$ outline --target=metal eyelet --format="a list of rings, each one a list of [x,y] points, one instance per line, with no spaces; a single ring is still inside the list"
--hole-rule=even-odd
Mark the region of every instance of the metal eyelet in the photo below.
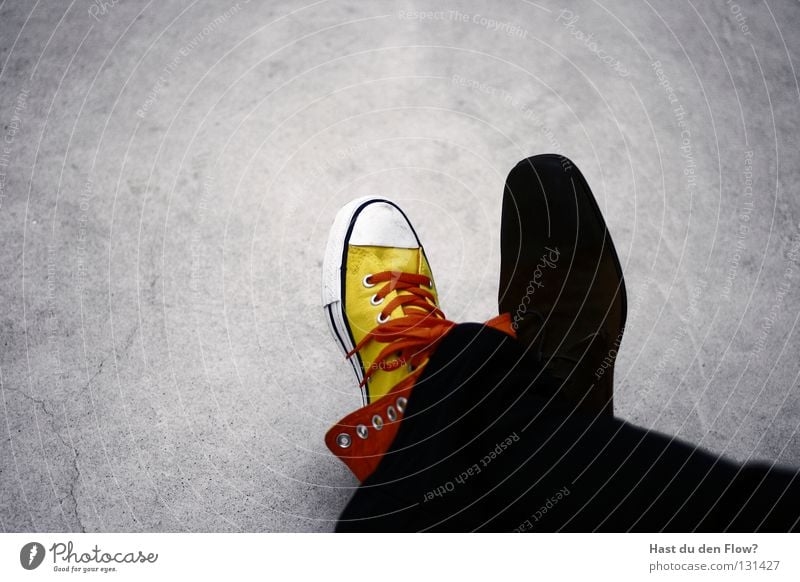
[[[351,444],[352,440],[348,434],[344,433],[340,433],[336,438],[336,442],[339,447],[344,449],[348,448]]]
[[[397,414],[394,407],[390,405],[391,406],[388,406],[386,414],[388,419],[393,422],[397,419]]]
[[[385,319],[383,317],[382,313],[379,313],[376,319],[379,324],[381,324],[385,323],[391,319],[391,318],[392,317],[387,315]]]
[[[433,283],[432,279],[429,278],[427,283],[428,284],[424,285],[430,289],[433,289]]]
[[[384,298],[378,298],[378,297],[377,293],[371,297],[370,302],[373,306],[377,306],[384,302]]]
[[[404,397],[399,397],[396,401],[397,410],[402,413],[404,413],[407,403],[407,399]]]
[[[365,425],[361,424],[359,424],[356,428],[356,434],[362,439],[366,439],[368,436],[368,429]]]
[[[374,287],[376,283],[371,283],[367,281],[371,278],[372,274],[368,274],[363,278],[362,282],[364,287],[369,288]]]
[[[383,420],[380,415],[375,414],[372,418],[372,423],[373,427],[377,430],[381,430],[383,427]]]

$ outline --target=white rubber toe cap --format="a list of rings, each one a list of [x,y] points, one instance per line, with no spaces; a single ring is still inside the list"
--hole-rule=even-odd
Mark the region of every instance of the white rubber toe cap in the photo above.
[[[324,307],[341,300],[341,270],[343,253],[346,245],[371,246],[403,248],[419,248],[420,243],[411,225],[401,211],[387,199],[374,196],[368,196],[353,200],[340,209],[331,228],[323,262],[322,285],[322,302]]]
[[[418,248],[419,244],[413,230],[405,217],[396,206],[381,201],[376,201],[363,208],[356,218],[349,241],[349,245],[403,248]]]

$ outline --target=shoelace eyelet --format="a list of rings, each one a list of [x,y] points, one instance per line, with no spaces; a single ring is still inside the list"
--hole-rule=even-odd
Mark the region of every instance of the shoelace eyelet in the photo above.
[[[344,433],[340,433],[336,439],[337,445],[341,448],[346,449],[351,445],[352,439],[348,434]]]
[[[407,404],[407,399],[404,397],[399,397],[396,401],[396,406],[398,411],[402,413],[404,412]]]
[[[408,368],[408,374],[398,374],[401,378],[395,387],[407,388],[414,384],[425,361],[424,356],[439,343],[455,324],[445,317],[431,293],[422,289],[427,287],[433,290],[433,277],[422,276],[417,272],[383,271],[364,275],[362,285],[367,289],[381,284],[380,290],[369,298],[373,305],[380,305],[389,293],[396,292],[397,296],[388,306],[376,311],[376,325],[348,352],[347,357],[352,358],[370,342],[387,344],[378,354],[376,362],[371,363],[369,368],[364,368],[360,383],[362,387],[367,386],[376,371],[385,369],[391,371]],[[395,403],[394,412],[397,418],[403,415],[404,399]],[[395,318],[395,309],[402,309],[403,313]],[[419,361],[418,365],[410,365],[410,360]],[[417,327],[428,333],[417,333]],[[384,421],[378,416],[378,423]],[[391,320],[393,325],[385,325]],[[373,429],[381,430],[373,424]],[[409,307],[412,311],[406,312]]]

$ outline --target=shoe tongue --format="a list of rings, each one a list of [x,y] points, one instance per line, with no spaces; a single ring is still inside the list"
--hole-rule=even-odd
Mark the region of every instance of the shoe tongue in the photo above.
[[[407,248],[359,245],[350,245],[350,260],[353,264],[353,268],[358,272],[381,272],[385,271],[417,274],[421,273],[422,254],[420,248]],[[398,307],[391,314],[392,318],[404,317],[405,313],[402,307]],[[385,302],[391,301],[398,295],[398,291],[393,291],[385,297]],[[374,290],[381,288],[387,283],[378,283]],[[362,260],[365,264],[359,265]],[[411,312],[418,311],[412,308]]]
[[[386,270],[395,273],[398,277],[400,273],[407,273],[420,274],[420,266],[421,254],[418,249],[408,249],[386,248],[386,259],[382,264],[386,265]],[[411,313],[421,313],[420,310],[411,308],[407,312],[401,305],[391,312],[391,317],[395,319],[402,317]],[[406,294],[401,290],[394,290],[385,297],[387,302],[392,300],[400,294]]]
[[[350,261],[368,260],[374,272],[385,271],[395,271],[413,273],[419,273],[421,252],[419,248],[405,248],[374,245],[350,245]]]

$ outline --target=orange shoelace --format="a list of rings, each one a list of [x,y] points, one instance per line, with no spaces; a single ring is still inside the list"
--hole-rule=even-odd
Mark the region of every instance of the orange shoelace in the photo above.
[[[373,298],[373,304],[380,304],[392,292],[397,290],[397,295],[380,312],[378,325],[369,332],[348,355],[350,359],[371,340],[386,344],[369,370],[365,370],[362,387],[377,370],[396,370],[407,364],[411,372],[392,387],[388,393],[373,402],[350,413],[329,429],[325,437],[326,446],[363,482],[373,473],[390,447],[398,431],[411,392],[434,350],[457,323],[446,319],[442,311],[436,306],[430,279],[422,275],[392,271],[387,271],[368,276],[364,282],[369,285],[383,284]],[[487,326],[515,337],[509,313],[505,313],[487,321]],[[404,316],[391,320],[391,313],[400,306]]]
[[[449,331],[454,327],[455,323],[446,319],[442,311],[435,304],[435,297],[431,291],[432,283],[427,276],[396,271],[385,271],[365,277],[365,283],[373,284],[386,283],[375,293],[374,302],[378,304],[394,291],[398,294],[380,312],[378,325],[370,331],[366,335],[346,357],[351,358],[371,340],[387,344],[371,367],[365,371],[361,386],[365,385],[377,370],[392,371],[406,365],[410,366],[410,374],[393,388],[411,387],[423,370],[431,353]],[[399,307],[403,309],[404,316],[396,319],[391,319],[391,313]]]

